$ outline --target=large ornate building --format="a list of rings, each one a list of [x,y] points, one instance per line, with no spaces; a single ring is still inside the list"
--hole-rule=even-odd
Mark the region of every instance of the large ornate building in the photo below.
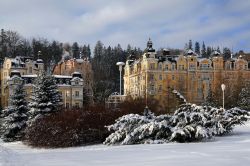
[[[92,86],[92,71],[90,62],[86,59],[76,59],[68,58],[70,59],[63,58],[54,68],[53,75],[55,78],[60,92],[62,96],[64,107],[68,108],[77,107],[82,107],[84,102],[83,96],[84,91],[91,99],[93,95]],[[27,96],[27,100],[29,100],[32,93],[33,85],[35,79],[38,73],[44,70],[44,65],[43,60],[39,59],[35,61],[28,57],[17,57],[15,58],[5,58],[1,71],[1,107],[4,108],[9,105],[9,98],[12,93],[13,89],[19,84],[23,83],[26,91]]]
[[[32,76],[42,70],[44,70],[44,67],[43,60],[39,59],[36,60],[38,61],[34,61],[29,57],[22,57],[18,56],[15,58],[5,58],[1,69],[0,70],[1,75],[0,73],[1,87],[1,105],[3,108],[7,106],[8,106],[8,101],[11,87],[8,85],[8,81],[10,77],[12,72],[17,72],[17,70],[20,74],[21,75]]]
[[[77,59],[63,56],[62,60],[56,65],[54,66],[53,73],[55,76],[58,75],[70,76],[75,72],[81,73],[84,85],[84,87],[90,97],[93,97],[93,88],[92,90],[93,82],[93,75],[92,66],[90,62],[87,58],[81,59],[83,58]]]
[[[213,92],[223,83],[228,84],[236,84],[239,79],[243,81],[250,81],[250,63],[240,56],[237,58],[232,58],[228,60],[224,60],[222,56],[218,52],[214,52],[212,57],[208,59],[202,58],[191,50],[182,55],[170,55],[169,51],[165,49],[161,55],[158,55],[153,48],[153,44],[150,39],[147,44],[147,48],[144,54],[138,59],[131,55],[126,62],[124,78],[124,93],[133,97],[132,98],[149,96],[159,100],[161,104],[169,104],[167,99],[172,90],[177,90],[186,98],[188,102],[196,103],[198,104],[203,102],[208,94],[210,87]]]

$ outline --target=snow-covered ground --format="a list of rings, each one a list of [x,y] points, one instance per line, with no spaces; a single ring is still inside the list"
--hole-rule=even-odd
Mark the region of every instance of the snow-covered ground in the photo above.
[[[174,143],[155,145],[137,145],[113,146],[97,145],[73,148],[57,149],[34,149],[26,146],[19,142],[17,143],[1,143],[0,148],[0,166],[77,166],[93,166],[97,165],[104,166],[134,166],[156,166],[160,165],[169,166],[227,166],[250,166],[250,123],[248,123],[244,126],[236,127],[233,133],[225,137],[217,137],[209,142],[195,143]]]

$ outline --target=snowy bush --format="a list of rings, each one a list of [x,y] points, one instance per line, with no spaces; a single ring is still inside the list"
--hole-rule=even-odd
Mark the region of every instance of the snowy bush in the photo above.
[[[3,110],[3,121],[1,127],[1,134],[2,132],[1,138],[5,141],[13,141],[22,139],[22,138],[24,134],[23,132],[26,126],[28,118],[28,110],[27,103],[25,99],[25,92],[23,88],[23,85],[19,85],[14,91],[13,95],[10,96],[10,106]]]
[[[237,108],[233,108],[229,110],[218,109],[210,106],[198,106],[194,104],[183,104],[176,111],[173,115],[148,116],[144,116],[136,114],[132,114],[126,115],[117,119],[115,124],[107,126],[108,130],[113,132],[110,136],[106,138],[104,144],[108,145],[117,144],[133,144],[152,143],[177,142],[187,142],[200,141],[204,139],[208,139],[216,135],[222,135],[227,133],[231,131],[235,125],[242,124],[247,120],[248,112]]]

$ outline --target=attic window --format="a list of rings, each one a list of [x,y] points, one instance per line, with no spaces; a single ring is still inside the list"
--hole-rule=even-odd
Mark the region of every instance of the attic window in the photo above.
[[[77,79],[75,82],[75,85],[79,85],[79,81]]]

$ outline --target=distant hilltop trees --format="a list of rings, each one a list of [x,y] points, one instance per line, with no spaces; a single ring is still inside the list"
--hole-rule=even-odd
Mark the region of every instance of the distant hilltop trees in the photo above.
[[[222,49],[218,46],[216,47],[206,46],[204,41],[203,41],[201,46],[200,43],[196,41],[193,47],[193,43],[192,40],[189,40],[188,43],[185,44],[184,51],[186,51],[190,49],[192,50],[197,54],[204,58],[209,58],[215,50],[216,51],[219,53],[223,54],[223,56],[225,59],[229,59],[231,57],[232,51],[227,47],[222,48]]]

